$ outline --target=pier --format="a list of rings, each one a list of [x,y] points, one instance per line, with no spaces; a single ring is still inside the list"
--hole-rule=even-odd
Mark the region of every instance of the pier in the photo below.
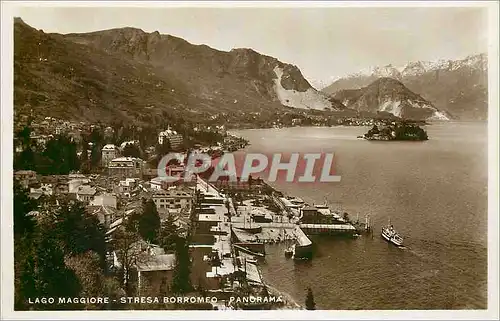
[[[337,235],[341,234],[348,235],[353,235],[358,231],[353,225],[349,224],[300,224],[300,228],[307,234],[313,235],[314,234],[320,234]]]

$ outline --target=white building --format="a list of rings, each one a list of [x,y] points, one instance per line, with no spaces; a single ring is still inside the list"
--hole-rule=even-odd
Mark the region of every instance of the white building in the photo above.
[[[113,144],[107,144],[102,148],[102,152],[101,161],[103,166],[108,166],[109,162],[119,156],[119,151],[117,147]]]
[[[131,193],[138,185],[138,180],[134,178],[126,178],[125,180],[121,180],[119,183],[118,188],[119,193],[123,194],[126,197],[130,197]]]
[[[133,141],[128,141],[122,142],[120,146],[120,150],[124,151],[122,150],[128,145],[134,145],[139,146],[139,141],[135,140],[131,140]]]
[[[104,194],[96,195],[94,198],[90,203],[91,206],[105,206],[110,207],[116,209],[117,207],[117,200],[116,196],[110,193],[102,193]]]
[[[115,208],[108,206],[96,206],[92,205],[89,208],[91,212],[90,213],[98,218],[99,222],[104,225],[105,228],[109,229],[114,222],[116,222],[117,214],[116,208]]]
[[[163,191],[159,191],[153,194],[152,198],[159,212],[179,213],[183,210],[190,211],[192,203],[193,198],[191,194],[187,192],[182,190],[173,189],[171,190]]]
[[[142,176],[142,168],[143,162],[141,159],[132,157],[122,157],[113,159],[109,162],[108,167],[109,175],[122,177],[125,178],[127,177],[132,178],[138,178]]]
[[[37,180],[37,174],[35,171],[29,170],[21,170],[15,172],[15,178],[19,181],[22,186],[26,188],[31,184],[36,182]]]
[[[164,140],[168,140],[172,149],[177,149],[182,145],[183,141],[183,137],[175,131],[170,129],[166,129],[168,130],[163,131],[158,134],[158,141],[159,145],[161,145],[166,141]]]
[[[52,184],[40,184],[42,185],[38,188],[30,188],[30,192],[29,196],[33,198],[37,199],[42,195],[46,195],[48,196],[53,195],[53,191]]]
[[[37,145],[41,146],[45,146],[49,140],[50,140],[55,136],[51,135],[37,135],[33,133],[31,133],[30,138],[32,141],[36,142]]]
[[[150,185],[151,189],[159,191],[163,190],[168,188],[169,184],[171,184],[171,180],[170,178],[158,176],[150,180]]]
[[[96,193],[96,189],[88,185],[81,185],[83,186],[79,186],[77,191],[76,192],[76,199],[82,202],[90,202],[93,198]]]
[[[81,178],[77,178],[75,179],[71,179],[68,183],[68,193],[75,193],[77,192],[79,187],[90,182],[88,179]]]

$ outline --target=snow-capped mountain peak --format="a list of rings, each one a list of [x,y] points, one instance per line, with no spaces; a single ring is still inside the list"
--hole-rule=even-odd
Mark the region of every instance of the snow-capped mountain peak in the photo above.
[[[346,78],[369,77],[389,77],[397,79],[401,79],[407,76],[419,76],[427,72],[439,70],[456,70],[465,66],[482,70],[487,70],[487,54],[478,54],[476,55],[471,55],[463,59],[457,60],[446,60],[442,59],[434,61],[420,61],[408,62],[407,64],[400,66],[394,66],[390,64],[381,67],[379,66],[371,67],[363,69],[358,72],[350,74],[345,77],[340,77],[336,79]]]
[[[432,61],[419,61],[409,62],[400,67],[389,66],[368,68],[357,73],[336,80],[330,85],[321,90],[326,93],[332,95],[343,90],[355,90],[364,88],[384,76],[388,76],[403,83],[409,89],[425,98],[441,111],[446,111],[445,117],[449,118],[469,120],[487,120],[488,100],[488,58],[486,54],[476,54],[457,60],[447,60],[443,59]],[[444,119],[443,115],[433,115],[440,119]],[[398,109],[394,106],[391,110],[400,110]],[[387,110],[389,106],[382,108]]]

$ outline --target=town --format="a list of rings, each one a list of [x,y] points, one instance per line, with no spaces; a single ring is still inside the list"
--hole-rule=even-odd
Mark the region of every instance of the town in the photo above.
[[[314,245],[308,236],[316,234],[338,235],[351,237],[370,230],[368,217],[363,223],[351,221],[347,213],[331,210],[327,204],[311,205],[296,197],[284,195],[267,184],[260,178],[209,181],[206,173],[201,173],[192,180],[168,180],[159,175],[157,166],[160,157],[171,151],[183,154],[202,152],[217,158],[225,153],[243,148],[249,143],[245,140],[227,133],[223,128],[191,128],[191,136],[181,134],[169,126],[157,132],[153,139],[137,128],[103,126],[72,122],[46,117],[42,122],[30,120],[15,132],[15,211],[17,276],[23,282],[23,273],[30,273],[30,253],[35,252],[35,260],[51,260],[33,277],[41,283],[54,283],[53,277],[61,277],[54,270],[62,270],[75,279],[74,287],[54,288],[51,297],[107,297],[115,299],[101,303],[69,301],[57,308],[114,309],[263,309],[300,308],[299,304],[283,297],[276,289],[267,285],[260,272],[259,261],[266,256],[265,245],[271,243],[286,243],[287,249],[283,254],[298,260],[312,258]],[[25,295],[48,292],[36,285],[22,283],[16,294],[16,305],[29,309],[45,309],[50,303],[31,305]],[[193,299],[182,303],[137,304],[133,302],[120,303],[122,297],[165,297],[169,295],[183,295]],[[186,162],[170,162],[165,169],[169,177],[185,172]],[[40,246],[48,244],[57,260],[37,253]],[[200,302],[196,297],[216,297],[216,302]]]

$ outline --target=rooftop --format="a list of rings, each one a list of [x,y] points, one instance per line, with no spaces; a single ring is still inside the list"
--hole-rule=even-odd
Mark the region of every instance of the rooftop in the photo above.
[[[351,231],[355,230],[355,227],[350,224],[300,224],[300,227],[303,228],[307,229],[309,228],[313,229],[318,228],[316,229],[321,229],[338,230]]]
[[[130,144],[135,145],[133,144],[138,144],[139,142],[135,140],[131,140],[133,141],[126,141],[121,143],[120,147],[121,149],[125,148],[126,145]]]
[[[302,246],[307,246],[312,244],[312,242],[310,240],[302,230],[298,227],[297,226],[293,232],[293,233],[295,236],[299,245]]]
[[[15,172],[15,175],[31,175],[36,174],[36,172],[32,170],[20,170]]]
[[[158,176],[150,180],[150,183],[155,184],[162,184],[164,182],[172,182],[172,179],[169,177]]]
[[[119,182],[120,185],[123,186],[130,186],[132,184],[136,183],[137,180],[133,178],[126,178],[126,179]]]
[[[78,187],[77,194],[84,195],[94,195],[96,193],[96,189],[90,186],[86,185],[83,185]]]
[[[102,149],[103,150],[115,150],[117,147],[113,144],[109,144],[105,145]]]
[[[221,222],[222,220],[219,214],[199,214],[198,217],[198,221],[202,221],[217,222]]]
[[[87,177],[83,174],[69,174],[68,177],[70,179],[85,178]]]
[[[284,197],[281,197],[280,200],[284,205],[285,206],[291,208],[298,208],[301,206],[297,204],[293,204],[291,201]]]
[[[123,218],[119,218],[110,225],[110,229],[114,228],[118,226],[123,223]]]
[[[128,162],[137,161],[141,161],[141,159],[132,157],[118,157],[120,158],[116,158],[112,160],[110,161],[112,162]]]
[[[176,135],[177,133],[176,131],[169,129],[166,130],[161,132],[160,131],[159,136],[161,136]]]
[[[179,190],[168,190],[166,191],[159,191],[154,193],[153,196],[154,197],[180,197],[191,198],[192,196],[192,195],[185,191]]]
[[[175,266],[175,254],[165,254],[161,255],[147,255],[144,259],[137,262],[136,266],[138,271],[142,272],[147,271],[158,271],[173,270]]]

